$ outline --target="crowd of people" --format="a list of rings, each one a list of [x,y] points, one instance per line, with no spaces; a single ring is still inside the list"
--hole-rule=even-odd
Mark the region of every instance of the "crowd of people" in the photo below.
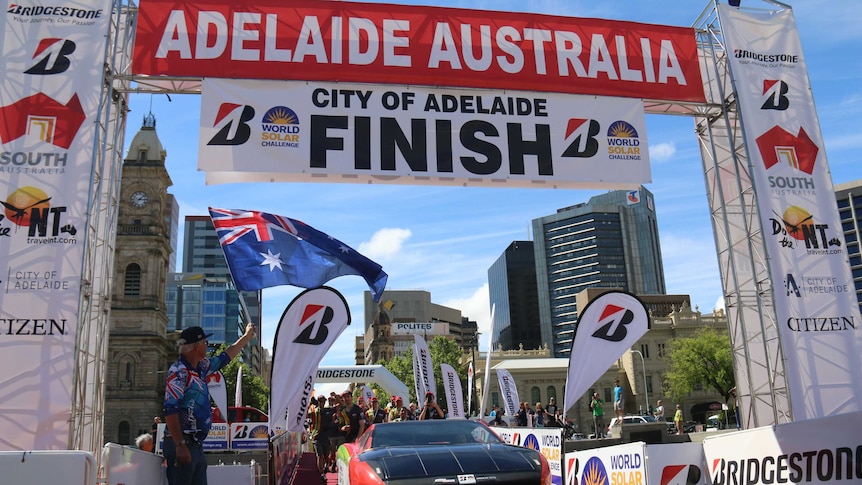
[[[391,396],[388,402],[382,407],[376,395],[367,400],[363,396],[355,397],[349,389],[338,394],[331,392],[328,397],[320,394],[310,403],[307,415],[308,431],[317,459],[317,465],[322,481],[326,480],[326,472],[336,472],[335,452],[341,444],[353,442],[372,424],[376,423],[431,419],[445,419],[446,412],[439,406],[433,393],[427,391],[422,407],[413,402],[405,406],[402,396]]]

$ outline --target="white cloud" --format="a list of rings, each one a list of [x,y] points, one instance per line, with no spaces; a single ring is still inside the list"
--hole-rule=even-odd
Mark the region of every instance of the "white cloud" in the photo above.
[[[481,334],[480,343],[480,348],[487,348],[491,328],[489,294],[489,288],[487,282],[473,292],[474,293],[466,298],[458,299],[452,299],[442,303],[445,306],[461,310],[462,315],[475,320],[478,326],[478,330]]]
[[[412,236],[412,232],[408,229],[392,228],[383,228],[374,233],[370,241],[361,243],[358,250],[365,256],[373,260],[376,258],[385,259],[394,256],[400,252],[404,243]]]
[[[659,162],[668,160],[674,156],[676,152],[676,148],[675,143],[671,142],[661,143],[649,146],[649,153],[651,161]]]
[[[725,308],[725,300],[723,295],[719,296],[714,305],[714,306],[713,310],[717,310],[720,309],[724,310]]]

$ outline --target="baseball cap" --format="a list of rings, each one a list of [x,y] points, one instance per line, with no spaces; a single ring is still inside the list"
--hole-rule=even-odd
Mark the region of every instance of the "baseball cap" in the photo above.
[[[206,339],[213,335],[213,333],[206,334],[202,328],[198,326],[193,326],[183,330],[180,335],[179,344],[184,345],[196,343]]]
[[[341,392],[340,395],[351,395],[352,397],[352,392],[349,390],[345,390]]]

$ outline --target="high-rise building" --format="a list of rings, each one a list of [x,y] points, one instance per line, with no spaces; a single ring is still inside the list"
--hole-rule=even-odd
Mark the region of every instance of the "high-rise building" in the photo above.
[[[175,329],[180,330],[195,324],[214,334],[209,340],[210,344],[232,343],[243,333],[245,325],[238,294],[235,289],[217,234],[209,216],[186,216],[184,228],[183,259],[183,274],[195,273],[203,275],[201,293],[200,323],[195,323],[183,313],[184,306],[180,306],[174,317],[174,325],[181,325]],[[252,371],[259,375],[262,369],[262,347],[258,336],[243,351],[242,360],[251,367]],[[242,294],[250,315],[250,320],[257,325],[261,325],[261,291],[243,291]]]
[[[835,192],[847,250],[851,267],[857,300],[862,311],[862,251],[860,251],[860,241],[862,241],[862,179],[856,181],[842,184],[835,186]]]
[[[567,357],[570,351],[573,333],[578,315],[576,296],[583,289],[595,287],[618,288],[636,294],[662,294],[666,292],[653,194],[642,186],[638,190],[614,191],[590,198],[589,202],[559,209],[557,213],[532,220],[535,253],[539,314],[543,342],[547,342],[555,357]]]
[[[494,319],[491,338],[492,347],[497,349],[502,345],[502,350],[514,350],[519,348],[538,349],[543,345],[539,317],[534,246],[533,241],[513,241],[488,270],[489,300],[494,310]]]

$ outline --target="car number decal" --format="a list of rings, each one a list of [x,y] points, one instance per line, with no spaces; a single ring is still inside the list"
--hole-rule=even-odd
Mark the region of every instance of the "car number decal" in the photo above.
[[[468,484],[476,484],[477,482],[475,476],[472,474],[467,474],[463,475],[458,475],[457,478],[459,484],[467,485]]]

